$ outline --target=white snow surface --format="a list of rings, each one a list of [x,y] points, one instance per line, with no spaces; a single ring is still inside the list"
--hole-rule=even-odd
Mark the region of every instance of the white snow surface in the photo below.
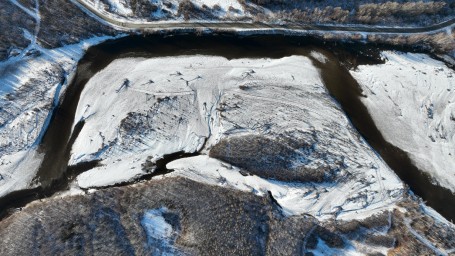
[[[353,256],[359,256],[364,255],[366,254],[360,253],[352,246],[348,246],[341,248],[333,248],[327,245],[322,239],[318,238],[317,244],[315,249],[311,250],[308,251],[312,252],[315,256],[334,256],[338,255]]]
[[[180,255],[176,249],[173,245],[177,237],[179,230],[175,230],[171,224],[166,220],[165,215],[169,210],[165,207],[146,210],[141,220],[141,224],[144,229],[146,233],[147,239],[147,244],[152,251],[151,255],[161,255],[165,256]]]
[[[87,4],[92,6],[105,15],[113,19],[120,21],[145,22],[149,19],[156,20],[184,21],[182,17],[177,17],[178,13],[178,8],[182,0],[150,0],[150,3],[158,8],[154,11],[150,12],[150,14],[143,17],[139,17],[135,15],[132,9],[131,2],[126,0],[82,0]],[[203,6],[208,7],[207,11],[211,12],[214,16],[219,18],[232,17],[243,17],[248,16],[241,4],[236,0],[190,0],[197,8],[204,10]],[[200,20],[204,23],[204,18]]]
[[[321,53],[316,51],[311,51],[310,54],[310,56],[314,58],[321,63],[325,63],[327,62],[327,58]]]
[[[424,204],[425,203],[420,203],[419,205],[421,209],[426,215],[430,216],[436,221],[451,228],[455,228],[455,224],[451,222],[445,218],[432,208],[431,207]]]
[[[145,228],[148,237],[158,239],[165,239],[171,237],[173,230],[172,226],[168,223],[166,221],[162,215],[168,208],[161,208],[149,210],[145,212],[141,222],[142,226]]]
[[[109,11],[123,15],[128,16],[133,14],[132,10],[130,9],[128,5],[129,1],[123,0],[106,0],[106,1],[109,6]],[[98,5],[100,1],[98,0],[95,1]]]
[[[243,8],[239,2],[240,1],[234,0],[193,0],[192,2],[199,6],[205,5],[209,7],[209,8],[213,8],[215,6],[219,6],[224,12],[228,12],[230,7],[237,9],[240,12],[238,13],[243,13]]]
[[[254,193],[260,196],[265,196],[269,190],[282,208],[284,214],[291,215],[310,214],[321,220],[334,217],[344,220],[361,219],[370,216],[375,213],[392,208],[397,195],[392,195],[396,197],[384,198],[383,201],[378,200],[366,205],[361,202],[355,202],[355,197],[362,193],[362,189],[359,190],[359,180],[354,180],[345,184],[309,183],[293,183],[269,180],[253,175],[245,176],[240,173],[240,169],[236,167],[222,162],[216,159],[211,158],[206,155],[180,159],[172,162],[167,165],[167,169],[172,169],[175,171],[165,175],[167,177],[175,177],[180,176],[204,183],[237,189]],[[365,190],[366,194],[373,192]],[[396,184],[399,189],[401,184]]]
[[[359,82],[364,94],[368,97],[362,99],[377,126],[387,141],[407,152],[417,167],[430,175],[439,184],[455,192],[455,72],[443,63],[423,54],[405,53],[385,51],[381,54],[386,59],[386,64],[359,66],[357,70],[350,71],[352,75]]]
[[[309,136],[316,137],[315,150],[326,156],[322,158],[295,159],[295,164],[313,168],[342,160],[346,168],[340,169],[340,179],[333,182],[313,183],[290,183],[268,180],[255,176],[242,176],[237,167],[232,167],[205,155],[177,160],[167,165],[176,171],[169,176],[183,176],[198,181],[252,192],[261,195],[270,190],[287,215],[309,213],[323,219],[335,216],[341,219],[360,218],[390,208],[401,197],[403,186],[399,179],[359,136],[341,110],[326,91],[318,72],[306,56],[292,56],[279,59],[237,59],[229,60],[223,57],[195,55],[146,59],[142,58],[129,58],[115,60],[88,82],[82,94],[74,121],[85,120],[85,124],[74,144],[71,155],[71,164],[92,160],[101,160],[101,165],[82,174],[77,178],[78,186],[85,188],[106,186],[132,179],[154,170],[143,167],[159,159],[165,154],[181,151],[194,152],[203,148],[202,153],[206,154],[220,139],[232,136],[259,135],[270,138],[291,137],[297,140],[307,140]]]
[[[72,75],[76,67],[77,62],[82,56],[86,48],[92,45],[108,39],[110,37],[98,37],[89,39],[76,44],[50,50],[40,47],[33,43],[20,54],[0,63],[0,197],[10,192],[23,189],[32,186],[31,182],[35,176],[42,160],[43,155],[35,151],[50,121],[51,114]],[[35,53],[29,55],[30,51]]]

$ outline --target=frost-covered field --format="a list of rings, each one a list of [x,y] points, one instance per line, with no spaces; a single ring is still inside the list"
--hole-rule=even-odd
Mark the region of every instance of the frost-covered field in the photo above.
[[[85,124],[73,146],[70,165],[92,160],[101,160],[101,165],[82,174],[77,179],[77,184],[83,188],[106,186],[129,180],[153,171],[153,163],[164,155],[178,151],[193,152],[202,150],[202,156],[181,159],[168,164],[168,168],[177,170],[169,176],[182,176],[198,181],[252,192],[263,196],[269,191],[288,215],[310,213],[321,219],[333,216],[348,219],[364,217],[381,210],[392,207],[402,194],[403,185],[395,175],[354,130],[344,114],[326,91],[316,69],[308,58],[301,56],[286,57],[281,59],[240,59],[228,60],[222,57],[200,56],[181,56],[149,59],[139,58],[117,59],[90,80],[82,93],[75,118],[75,123],[84,119]],[[231,153],[236,160],[251,154],[254,159],[246,159],[249,170],[259,170],[249,175],[242,174],[241,169],[208,156],[209,154],[222,159],[229,159]],[[286,172],[300,181],[270,179],[274,173]],[[264,164],[276,169],[260,171]],[[235,157],[238,152],[244,152],[239,158]],[[243,145],[243,139],[252,142]],[[263,159],[256,152],[264,153]]]
[[[382,65],[361,66],[350,72],[360,84],[366,97],[362,99],[372,116],[376,125],[384,136],[386,140],[407,152],[419,168],[431,175],[437,183],[455,192],[455,72],[443,63],[430,58],[426,55],[419,54],[392,52],[383,52],[386,63]]]
[[[76,68],[77,61],[81,58],[86,48],[91,45],[104,41],[108,37],[98,37],[81,42],[81,43],[51,50],[44,49],[35,44],[34,49],[34,55],[28,56],[19,55],[0,63],[0,197],[10,192],[27,188],[34,177],[40,165],[43,155],[37,152],[37,147],[49,124],[52,112]]]

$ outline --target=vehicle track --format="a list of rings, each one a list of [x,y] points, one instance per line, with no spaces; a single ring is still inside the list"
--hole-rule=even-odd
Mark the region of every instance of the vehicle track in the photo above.
[[[422,27],[392,27],[378,26],[356,25],[334,25],[312,24],[306,24],[292,23],[288,22],[284,24],[270,24],[262,22],[229,22],[225,21],[215,22],[165,22],[161,21],[157,22],[144,22],[140,23],[124,20],[118,20],[110,17],[108,13],[104,13],[88,3],[84,0],[70,0],[75,4],[87,12],[109,24],[126,30],[147,29],[165,30],[168,29],[223,29],[227,30],[238,29],[244,30],[246,29],[266,31],[282,31],[283,33],[290,32],[314,32],[323,31],[361,33],[370,33],[403,34],[426,33],[432,33],[441,30],[445,30],[455,24],[455,17],[445,21],[430,26]]]

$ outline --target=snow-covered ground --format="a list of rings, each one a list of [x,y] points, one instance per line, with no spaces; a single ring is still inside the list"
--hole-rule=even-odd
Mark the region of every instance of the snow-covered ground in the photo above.
[[[174,169],[175,171],[164,176],[183,176],[197,181],[215,185],[224,186],[254,193],[261,196],[266,196],[269,190],[282,208],[283,212],[288,215],[292,215],[309,214],[320,219],[330,218],[334,216],[342,220],[361,219],[383,210],[387,210],[393,207],[393,202],[397,200],[401,195],[400,191],[401,185],[397,180],[390,179],[385,179],[381,182],[392,182],[384,185],[387,191],[382,191],[377,195],[377,191],[381,189],[378,184],[374,184],[375,179],[369,188],[363,184],[362,178],[349,181],[345,183],[297,183],[269,180],[253,175],[245,176],[240,173],[240,169],[204,155],[195,157],[179,159],[168,164],[168,169]]]
[[[369,65],[361,66],[350,72],[359,83],[364,93],[367,97],[362,99],[373,118],[377,126],[387,141],[407,152],[411,158],[420,169],[431,175],[435,182],[455,192],[455,70],[446,67],[444,63],[435,60],[424,54],[420,54],[393,52],[382,52],[382,54],[387,63],[380,65]]]
[[[85,124],[73,146],[70,164],[97,159],[103,159],[102,165],[80,176],[77,181],[83,187],[108,185],[130,179],[147,172],[142,166],[147,159],[153,162],[165,155],[179,151],[192,152],[199,151],[210,133],[210,114],[215,111],[213,107],[220,92],[215,81],[222,75],[223,69],[211,69],[210,64],[221,65],[222,58],[213,58],[209,60],[203,57],[184,58],[171,58],[141,59],[124,59],[116,60],[90,80],[82,93],[74,121],[85,120]],[[205,69],[200,65],[206,65]]]
[[[180,3],[184,1],[181,0],[150,0],[150,2],[138,8],[150,10],[150,12],[145,15],[133,13],[134,6],[132,6],[130,1],[122,0],[107,0],[103,1],[99,0],[72,0],[82,2],[92,7],[106,16],[119,21],[140,22],[144,22],[152,20],[173,21],[179,22],[183,21],[183,17],[179,15],[178,11]],[[196,8],[206,11],[210,16],[219,18],[234,17],[243,17],[248,16],[241,4],[236,0],[189,0]],[[205,20],[210,20],[211,17],[200,18],[202,22]],[[147,9],[152,6],[157,9]]]
[[[121,0],[107,0],[105,1],[108,6],[110,12],[113,12],[121,15],[128,16],[132,15],[133,13],[128,4],[129,1]],[[99,6],[103,4],[101,1],[97,0],[95,0],[94,3]]]
[[[351,245],[348,245],[344,247],[340,248],[333,248],[327,245],[323,240],[318,238],[317,245],[315,249],[309,251],[314,254],[312,255],[318,256],[322,256],[331,255],[336,256],[334,255],[354,256],[358,256],[365,255],[365,254],[358,251],[358,249]],[[385,249],[383,253],[387,253],[387,249]]]
[[[211,8],[212,8],[217,5],[222,9],[226,11],[231,7],[235,8],[239,10],[242,10],[242,7],[238,0],[194,0],[194,3],[196,3],[200,6],[205,5]]]
[[[81,58],[86,48],[92,45],[108,39],[108,37],[99,37],[82,41],[81,43],[50,50],[42,48],[35,44],[25,51],[32,51],[34,54],[21,54],[0,63],[0,197],[10,192],[27,188],[34,177],[41,163],[42,155],[36,151],[37,147],[49,124],[52,112],[76,68],[77,61]]]
[[[177,237],[179,230],[174,230],[172,224],[166,221],[164,215],[170,211],[166,208],[162,207],[157,209],[153,209],[146,211],[141,220],[141,224],[144,229],[146,233],[147,240],[147,244],[152,250],[154,255],[179,255],[173,245]]]
[[[74,121],[85,120],[85,124],[73,146],[71,157],[71,164],[92,160],[101,160],[101,165],[78,176],[77,183],[84,188],[112,185],[153,171],[153,162],[167,154],[180,151],[195,152],[203,147],[202,156],[177,160],[168,164],[168,168],[175,169],[171,176],[183,176],[202,182],[245,190],[264,196],[269,190],[287,214],[311,213],[322,219],[333,216],[346,219],[365,217],[375,212],[391,207],[401,196],[403,185],[396,176],[359,136],[343,113],[326,91],[317,70],[308,58],[301,56],[293,56],[280,59],[238,59],[228,60],[222,57],[196,55],[147,59],[141,58],[117,59],[94,76],[87,84],[82,94]],[[290,156],[293,168],[305,168],[310,171],[322,168],[328,172],[335,171],[335,179],[331,181],[294,183],[269,180],[256,176],[243,176],[238,169],[206,155],[215,144],[224,138],[258,135],[273,139],[287,138],[312,143],[312,149],[295,149],[296,156]]]

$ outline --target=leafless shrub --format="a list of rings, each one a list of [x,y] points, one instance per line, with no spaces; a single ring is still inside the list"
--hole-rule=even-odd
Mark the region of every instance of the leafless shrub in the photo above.
[[[164,1],[163,4],[165,6],[168,8],[172,8],[173,7],[173,3],[172,2]]]
[[[251,9],[253,5],[257,5],[262,6],[272,11],[274,15],[266,15],[266,17],[256,17],[255,20],[268,21],[274,17],[280,20],[308,23],[350,23],[400,25],[406,24],[413,25],[428,25],[436,23],[451,17],[455,14],[455,1],[451,0],[445,1],[410,1],[396,0],[392,1],[384,0],[360,0],[352,1],[348,0],[340,1],[293,1],[271,0],[240,0],[244,9]],[[255,15],[255,12],[249,12]]]
[[[191,16],[197,9],[194,5],[190,0],[184,0],[179,4],[178,9],[178,16],[183,16],[185,20],[191,19],[190,18]]]
[[[408,17],[417,16],[425,14],[427,15],[436,14],[447,4],[444,2],[439,1],[437,2],[409,2],[403,3],[393,2],[379,3],[381,4],[372,3],[360,5],[357,10],[356,15],[356,19],[364,23],[374,23],[378,22],[386,17],[394,16],[395,15],[403,17]]]
[[[222,11],[222,7],[221,9],[220,5],[216,4],[213,6],[213,10],[216,11]]]
[[[241,11],[231,6],[229,6],[228,10],[229,12],[238,13]]]

